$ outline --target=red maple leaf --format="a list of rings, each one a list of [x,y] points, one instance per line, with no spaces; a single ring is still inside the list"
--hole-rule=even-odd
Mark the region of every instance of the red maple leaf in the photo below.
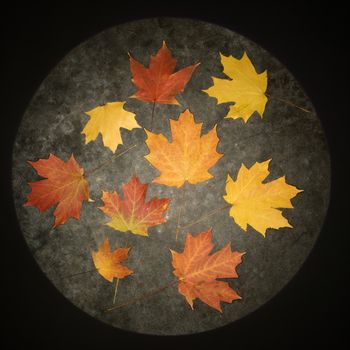
[[[135,175],[133,176],[127,184],[123,184],[122,188],[124,195],[124,200],[115,192],[111,193],[103,192],[102,199],[104,203],[104,206],[99,208],[113,219],[107,224],[116,230],[124,232],[131,231],[132,233],[144,236],[148,236],[148,228],[165,222],[167,221],[163,216],[167,209],[170,201],[168,198],[160,199],[153,197],[149,202],[145,202],[148,184],[142,184]]]
[[[179,284],[178,291],[182,294],[193,309],[193,300],[198,298],[208,305],[222,313],[220,302],[222,301],[230,303],[234,300],[242,298],[226,282],[215,280],[218,278],[238,278],[236,268],[241,262],[241,257],[246,253],[234,252],[231,251],[230,242],[223,248],[211,255],[209,255],[214,246],[212,242],[212,228],[193,237],[189,232],[186,236],[184,252],[180,253],[171,250],[173,267],[175,276],[179,279]]]
[[[199,63],[188,66],[174,73],[176,61],[172,56],[170,51],[167,47],[164,40],[163,44],[155,56],[151,56],[149,68],[145,68],[142,64],[137,61],[130,54],[130,68],[133,76],[132,81],[138,89],[136,93],[131,96],[133,98],[148,102],[156,102],[162,104],[179,104],[175,97],[178,94],[183,91],[185,87]]]
[[[28,196],[28,200],[25,206],[35,206],[42,212],[58,203],[54,212],[55,220],[54,227],[65,223],[68,219],[72,217],[80,220],[80,212],[83,200],[88,200],[89,196],[88,185],[83,176],[84,170],[78,164],[74,158],[73,153],[66,163],[62,160],[54,155],[50,154],[48,159],[41,159],[35,162],[29,161],[29,164],[37,171],[38,175],[47,178],[36,182],[29,182],[32,191]]]

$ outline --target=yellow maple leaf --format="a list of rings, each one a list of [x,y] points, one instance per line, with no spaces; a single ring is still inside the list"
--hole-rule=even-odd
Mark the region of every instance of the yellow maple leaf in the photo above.
[[[224,198],[228,203],[232,204],[230,211],[230,215],[241,228],[246,231],[248,224],[265,237],[266,231],[269,228],[277,229],[283,227],[292,227],[282,213],[278,208],[294,208],[290,200],[302,191],[293,186],[286,183],[284,176],[267,183],[261,183],[269,174],[268,167],[270,160],[260,163],[256,162],[251,168],[247,168],[242,164],[235,181],[228,175],[226,183],[226,194]]]
[[[156,178],[153,182],[170,186],[181,187],[187,181],[192,184],[196,184],[214,177],[207,171],[224,155],[217,152],[216,148],[219,141],[216,130],[216,126],[206,134],[201,136],[202,123],[196,123],[192,114],[188,109],[180,114],[178,121],[170,119],[170,124],[172,135],[172,142],[169,142],[167,138],[161,134],[155,134],[146,130],[147,137],[146,143],[150,151],[150,153],[144,157],[156,168],[161,172],[160,176]]]
[[[130,130],[134,128],[142,128],[135,119],[135,114],[127,111],[123,107],[126,102],[111,102],[93,109],[85,113],[90,117],[90,118],[82,132],[86,136],[85,141],[86,144],[96,139],[99,133],[101,133],[104,145],[110,149],[114,153],[116,150],[118,145],[123,143],[120,132],[120,128],[124,128]]]
[[[242,117],[246,123],[248,120],[256,110],[262,118],[267,100],[268,100],[265,94],[267,87],[267,71],[258,74],[246,53],[244,53],[242,59],[237,59],[232,56],[225,56],[220,53],[221,61],[224,68],[223,72],[232,80],[217,78],[213,77],[213,86],[206,90],[202,90],[208,94],[208,95],[216,98],[218,104],[231,102],[234,103],[230,108],[226,118],[230,118],[237,119]]]

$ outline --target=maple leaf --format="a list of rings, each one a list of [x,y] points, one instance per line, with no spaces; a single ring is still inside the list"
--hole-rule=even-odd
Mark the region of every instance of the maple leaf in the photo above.
[[[129,54],[130,58],[130,68],[133,76],[132,81],[138,89],[131,97],[147,102],[156,102],[162,104],[179,104],[175,97],[178,94],[183,91],[185,87],[199,63],[188,66],[174,73],[176,61],[172,56],[170,51],[167,47],[164,40],[163,44],[155,56],[151,56],[149,68],[145,68],[142,64],[137,61]]]
[[[286,183],[284,176],[267,183],[261,183],[269,174],[268,167],[270,160],[260,163],[256,162],[251,168],[247,168],[242,164],[235,181],[228,175],[226,183],[226,194],[224,198],[228,203],[232,204],[230,211],[230,215],[239,226],[246,232],[248,224],[265,237],[266,231],[269,228],[277,229],[283,227],[292,227],[282,213],[278,208],[293,208],[291,201],[292,198],[302,191],[293,186]]]
[[[187,181],[192,184],[195,184],[209,179],[213,177],[208,171],[223,155],[215,151],[219,141],[216,130],[216,126],[205,135],[201,136],[202,123],[196,123],[192,114],[188,109],[179,116],[178,121],[170,119],[170,124],[172,135],[172,142],[169,142],[165,136],[161,134],[155,134],[146,130],[147,137],[146,142],[150,152],[145,158],[156,168],[161,172],[161,175],[154,180],[154,182],[170,186],[181,187]]]
[[[216,280],[219,278],[237,278],[236,266],[241,263],[241,259],[245,252],[232,252],[230,243],[218,251],[211,255],[209,255],[214,246],[212,242],[212,228],[207,231],[204,231],[195,236],[188,233],[186,236],[184,252],[180,253],[171,250],[172,257],[173,273],[179,280],[178,290],[184,296],[193,310],[193,300],[198,298],[208,305],[222,313],[220,302],[223,301],[231,304],[233,300],[242,299],[231,286],[226,282]]]
[[[127,111],[123,108],[125,103],[126,102],[112,102],[95,108],[85,113],[90,117],[90,119],[85,126],[82,132],[86,136],[85,141],[86,144],[96,139],[99,133],[101,133],[104,145],[110,149],[114,154],[119,144],[123,144],[120,131],[120,128],[124,128],[130,130],[141,127],[135,119],[135,114]]]
[[[218,104],[230,102],[235,104],[229,107],[231,108],[225,118],[234,118],[232,119],[243,118],[246,123],[248,120],[255,111],[259,113],[262,119],[267,99],[265,94],[267,87],[267,71],[258,74],[246,53],[244,53],[242,59],[237,59],[232,56],[225,56],[221,54],[221,62],[224,68],[223,72],[232,80],[217,78],[213,77],[213,86],[206,90],[202,90],[208,94],[208,95],[216,98]]]
[[[104,206],[99,208],[105,213],[113,219],[107,225],[116,230],[124,232],[130,231],[135,234],[143,236],[148,236],[148,228],[166,222],[166,219],[162,216],[168,208],[170,200],[166,198],[160,199],[153,197],[150,201],[145,202],[146,195],[148,188],[148,184],[142,184],[136,176],[133,176],[127,184],[123,184],[122,188],[124,195],[124,199],[121,199],[116,192],[111,193],[103,192],[102,199],[104,203]]]
[[[80,220],[80,212],[83,200],[89,200],[88,182],[83,178],[84,170],[78,164],[74,158],[73,153],[67,163],[52,154],[50,154],[48,159],[41,159],[35,162],[29,161],[27,162],[37,171],[38,175],[47,178],[36,182],[28,183],[33,191],[28,195],[28,200],[25,206],[34,206],[38,208],[41,213],[58,203],[54,212],[55,220],[54,227],[63,224],[72,217]]]
[[[98,252],[92,252],[92,256],[94,264],[97,270],[104,278],[110,282],[113,282],[113,278],[117,278],[121,279],[133,273],[133,271],[126,266],[120,263],[127,259],[130,248],[118,248],[111,252],[109,241],[107,237],[106,240],[98,246]]]

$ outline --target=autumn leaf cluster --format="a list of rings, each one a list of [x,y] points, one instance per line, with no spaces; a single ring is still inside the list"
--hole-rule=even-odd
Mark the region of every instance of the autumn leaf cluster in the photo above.
[[[202,134],[202,123],[198,123],[189,109],[182,111],[177,119],[170,119],[171,141],[165,136],[143,128],[138,122],[135,114],[124,109],[126,101],[112,101],[86,112],[89,119],[82,131],[86,143],[96,140],[100,133],[104,145],[114,154],[122,143],[121,129],[131,130],[142,127],[146,135],[145,141],[149,152],[144,159],[160,173],[152,183],[178,188],[187,183],[195,185],[214,178],[210,171],[225,155],[217,151],[220,140],[217,133],[217,125],[213,126],[206,134]],[[183,253],[171,250],[172,265],[178,282],[178,292],[184,296],[191,308],[196,298],[217,310],[222,312],[221,302],[231,303],[241,298],[225,279],[238,277],[237,269],[245,252],[232,251],[230,243],[213,254],[212,229],[195,234],[186,233]],[[264,238],[268,229],[292,228],[280,209],[293,207],[291,201],[301,190],[286,182],[285,176],[266,182],[270,159],[248,166],[243,163],[236,174],[227,174],[226,186],[221,195],[230,208],[229,214],[237,225],[245,232],[249,225]],[[89,183],[92,172],[86,175],[73,156],[66,162],[51,153],[48,158],[28,162],[43,179],[29,183],[31,189],[26,206],[35,206],[42,212],[56,205],[54,227],[64,224],[71,218],[79,219],[83,201],[93,202],[89,194]],[[246,52],[240,59],[219,53],[225,79],[212,77],[213,85],[201,90],[220,104],[227,104],[227,118],[236,119],[240,118],[249,126],[249,119],[256,112],[262,119],[267,101],[267,71],[258,73]],[[101,199],[104,205],[98,208],[109,218],[107,225],[116,233],[129,233],[145,237],[150,234],[150,227],[167,223],[165,216],[172,199],[154,197],[147,200],[148,184],[143,184],[135,174],[122,187],[122,193],[102,191]],[[185,89],[193,74],[201,74],[198,63],[176,70],[177,63],[164,41],[156,55],[150,57],[149,67],[145,67],[129,53],[131,80],[136,89],[130,97],[153,105],[152,120],[155,104],[179,104],[177,97]],[[135,273],[123,263],[128,257],[130,247],[118,247],[112,251],[108,238],[104,238],[91,256],[96,270],[106,280],[121,279]]]

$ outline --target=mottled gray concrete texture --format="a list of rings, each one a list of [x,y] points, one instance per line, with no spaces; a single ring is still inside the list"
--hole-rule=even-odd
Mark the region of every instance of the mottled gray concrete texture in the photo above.
[[[301,267],[313,246],[321,229],[328,205],[330,185],[330,160],[324,133],[311,102],[288,70],[266,51],[244,37],[219,26],[187,19],[149,19],[125,24],[105,31],[83,43],[63,58],[42,84],[32,100],[23,118],[14,147],[13,160],[13,189],[18,218],[29,248],[45,274],[67,299],[89,314],[115,327],[136,332],[162,335],[196,333],[226,325],[254,311],[279,292]],[[225,204],[223,197],[226,177],[229,172],[234,179],[241,164],[248,166],[272,158],[268,181],[286,175],[287,182],[305,190],[292,200],[295,209],[284,209],[283,214],[292,225],[293,229],[268,230],[266,239],[249,226],[247,233],[238,227],[225,210],[192,227],[190,231],[194,234],[213,226],[213,239],[217,250],[230,241],[234,250],[247,252],[238,270],[239,278],[229,280],[230,285],[244,298],[231,304],[223,303],[223,314],[196,300],[193,312],[175,285],[150,298],[108,313],[102,311],[112,304],[114,287],[96,272],[78,273],[93,270],[91,251],[108,236],[113,248],[127,244],[132,247],[127,265],[136,273],[120,282],[117,303],[122,303],[174,281],[169,248],[182,252],[185,232],[181,232],[179,241],[175,241],[176,216],[181,200],[181,190],[157,184],[150,184],[148,196],[168,197],[172,199],[166,218],[168,223],[151,228],[149,238],[115,231],[104,224],[109,220],[97,207],[102,205],[100,191],[120,191],[122,182],[127,182],[135,172],[142,182],[150,183],[159,174],[143,157],[148,153],[143,129],[122,130],[124,145],[119,146],[118,153],[137,142],[143,144],[93,174],[88,179],[93,203],[84,202],[81,212],[81,221],[73,219],[53,230],[53,208],[42,214],[34,207],[23,207],[30,189],[26,183],[40,179],[26,161],[46,158],[53,153],[66,161],[72,152],[79,163],[87,172],[112,156],[111,151],[103,146],[101,137],[85,146],[81,132],[88,119],[84,112],[106,102],[127,100],[125,108],[135,113],[138,124],[150,129],[152,104],[128,98],[135,91],[129,68],[128,51],[144,64],[148,65],[150,55],[156,53],[165,39],[177,62],[177,69],[198,62],[202,62],[179,98],[180,106],[156,105],[154,131],[170,137],[169,118],[177,119],[180,112],[189,107],[198,122],[203,122],[204,134],[219,121],[217,130],[220,140],[218,150],[225,155],[211,170],[215,178],[197,185],[186,185],[185,211],[181,221],[184,225]],[[246,124],[241,120],[223,119],[229,108],[227,104],[216,105],[216,100],[201,91],[212,84],[211,76],[224,77],[218,52],[240,58],[246,50],[258,72],[268,69],[268,95],[282,98],[313,111],[308,113],[272,98],[268,101],[263,119],[254,114]]]

